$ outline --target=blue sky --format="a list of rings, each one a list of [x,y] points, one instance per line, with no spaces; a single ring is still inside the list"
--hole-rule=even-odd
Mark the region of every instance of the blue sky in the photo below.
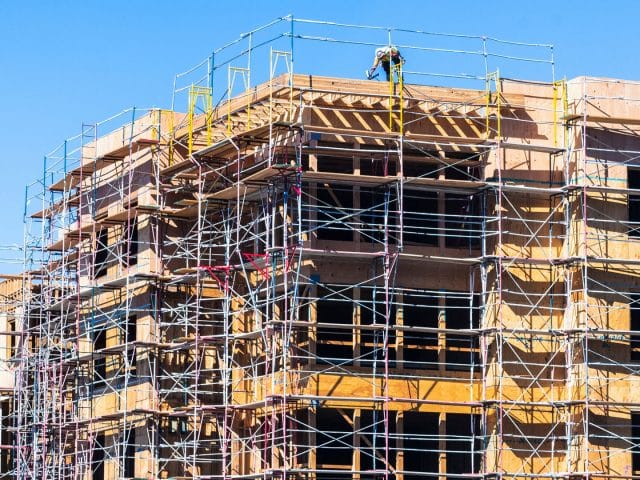
[[[516,41],[554,44],[557,78],[584,75],[615,77],[640,80],[640,65],[638,61],[640,1],[557,1],[539,0],[534,2],[498,1],[385,1],[287,0],[222,2],[195,0],[179,2],[165,0],[57,1],[0,0],[0,139],[2,146],[0,153],[0,245],[21,243],[25,185],[41,175],[43,157],[65,139],[79,133],[83,122],[97,122],[128,107],[169,107],[174,75],[199,62],[217,47],[260,25],[290,13],[297,17],[432,31],[483,35]],[[296,65],[347,76],[360,75],[372,60],[369,48],[347,54],[335,49],[329,55],[313,49]],[[408,55],[407,68],[427,68],[414,58]]]

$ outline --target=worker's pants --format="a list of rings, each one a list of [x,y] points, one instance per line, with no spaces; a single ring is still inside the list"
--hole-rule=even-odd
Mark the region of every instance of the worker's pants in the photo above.
[[[384,59],[381,63],[386,75],[386,80],[389,81],[391,77],[390,65],[390,61]],[[398,57],[393,57],[391,60],[395,66],[399,64],[400,64],[400,58]]]

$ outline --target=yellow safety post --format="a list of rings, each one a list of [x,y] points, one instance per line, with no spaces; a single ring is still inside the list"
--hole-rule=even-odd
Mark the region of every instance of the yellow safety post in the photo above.
[[[501,104],[502,102],[500,81],[499,70],[496,70],[495,75],[496,90],[497,102],[497,108],[496,112],[497,120],[497,136],[498,140],[501,140]]]
[[[251,127],[251,106],[252,100],[250,90],[249,88],[247,91],[247,129],[248,131]]]
[[[485,133],[486,139],[489,139],[490,135],[489,112],[490,101],[491,93],[490,83],[491,79],[490,74],[487,74],[485,82]]]
[[[403,111],[404,107],[403,100],[403,92],[404,88],[403,81],[404,83],[403,75],[403,71],[402,67],[403,63],[402,61],[398,65],[399,85],[400,92],[399,93],[400,105],[399,109],[400,125],[400,134],[403,135],[404,131],[404,126]]]
[[[491,81],[494,81],[496,88],[496,98],[495,102],[496,106],[496,113],[497,133],[496,138],[501,139],[501,105],[502,101],[500,87],[500,81],[499,72],[497,69],[496,72],[491,72],[487,74],[485,85],[485,119],[486,139],[490,138],[490,116],[489,109],[491,105]]]
[[[389,128],[390,132],[394,131],[393,125],[394,121],[393,111],[394,97],[394,86],[395,88],[394,73],[398,79],[399,95],[399,107],[398,111],[399,123],[399,133],[403,135],[403,80],[402,63],[390,66],[389,95]]]
[[[563,118],[567,110],[566,79],[553,82],[553,130],[554,146],[558,145],[558,138],[557,128],[559,119],[558,116],[558,101],[561,100],[562,102],[562,114],[560,118]],[[558,95],[558,90],[561,89],[561,96]]]
[[[193,151],[194,125],[195,119],[195,111],[199,99],[203,99],[203,109],[205,116],[205,121],[207,145],[211,145],[212,141],[212,88],[194,85],[191,85],[189,92],[188,125],[188,152],[190,156]]]
[[[213,136],[213,125],[212,127],[213,121],[212,92],[211,88],[207,88],[207,92],[205,98],[206,103],[205,112],[206,117],[207,143],[208,146],[212,144]]]
[[[228,70],[227,95],[227,136],[231,136],[232,129],[231,116],[231,108],[232,86],[233,88],[232,81],[232,77],[231,73],[232,69],[229,65]]]
[[[552,89],[553,94],[552,99],[553,123],[553,132],[554,146],[557,146],[557,101],[558,93],[557,95],[558,86],[558,82],[553,82],[552,86],[553,90]]]
[[[153,109],[152,111],[152,115],[151,136],[152,140],[159,140],[159,125],[160,121],[161,111],[160,109]]]
[[[390,68],[389,83],[389,131],[393,133],[393,98],[394,82],[394,78],[395,64]],[[392,59],[389,59],[390,64]]]
[[[174,114],[173,110],[168,110],[169,116],[169,157],[168,162],[169,160],[169,166],[173,165],[174,151],[175,128],[174,125]]]
[[[193,150],[193,134],[194,126],[195,106],[195,102],[194,85],[191,85],[189,92],[188,118],[188,153],[190,157]]]
[[[566,78],[564,78],[562,82],[563,82],[563,93],[562,97],[563,105],[563,118],[568,114],[568,91]],[[565,126],[563,142],[563,147],[566,148],[567,146],[567,139],[568,137],[567,132],[569,128],[565,121]]]

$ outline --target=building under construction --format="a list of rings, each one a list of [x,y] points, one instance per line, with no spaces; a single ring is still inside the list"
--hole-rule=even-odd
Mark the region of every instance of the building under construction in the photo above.
[[[155,479],[305,479],[309,480],[471,478],[610,479],[640,476],[640,83],[599,78],[555,79],[552,47],[476,37],[347,25],[285,17],[246,34],[217,50],[201,64],[176,77],[171,109],[133,109],[99,124],[83,125],[81,133],[48,155],[38,181],[27,188],[24,275],[3,283],[2,326],[8,330],[2,365],[15,374],[15,392],[7,374],[1,434],[3,478],[60,480]],[[393,67],[390,81],[353,80],[318,58],[352,58],[366,67],[375,47],[396,44],[408,61]]]

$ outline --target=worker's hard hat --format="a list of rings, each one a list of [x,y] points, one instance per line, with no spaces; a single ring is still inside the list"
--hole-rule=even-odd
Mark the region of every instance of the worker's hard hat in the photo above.
[[[385,54],[385,49],[383,48],[377,48],[375,52],[377,58],[382,58]]]

